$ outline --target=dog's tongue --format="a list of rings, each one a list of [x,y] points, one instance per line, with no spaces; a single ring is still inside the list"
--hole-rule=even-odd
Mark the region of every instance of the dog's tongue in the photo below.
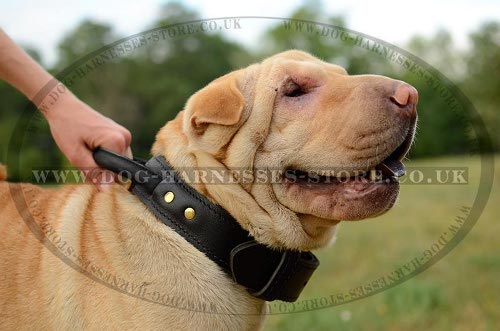
[[[406,173],[406,169],[403,163],[400,161],[396,159],[387,159],[383,161],[383,162],[376,166],[376,169],[380,170],[384,175],[389,176],[401,177],[402,176]]]

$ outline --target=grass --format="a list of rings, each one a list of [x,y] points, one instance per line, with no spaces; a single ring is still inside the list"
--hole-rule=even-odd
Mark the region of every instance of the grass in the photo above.
[[[488,203],[480,218],[466,238],[445,257],[425,271],[405,282],[381,293],[352,302],[313,311],[269,316],[265,330],[492,330],[500,330],[500,255],[499,251],[500,225],[497,218],[500,213],[500,156],[496,156],[493,189]],[[396,206],[388,213],[376,219],[359,222],[342,223],[336,243],[330,247],[317,252],[322,264],[300,298],[306,300],[338,293],[347,293],[352,289],[377,279],[416,257],[434,244],[441,234],[447,231],[462,207],[472,205],[479,184],[480,163],[478,158],[465,156],[423,160],[406,163],[410,166],[466,166],[469,170],[469,182],[465,185],[402,185],[400,198]]]

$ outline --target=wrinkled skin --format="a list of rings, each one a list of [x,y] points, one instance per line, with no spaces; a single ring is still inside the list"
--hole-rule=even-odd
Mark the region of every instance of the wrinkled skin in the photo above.
[[[417,91],[406,83],[381,76],[371,75],[349,76],[343,68],[322,61],[304,52],[288,51],[269,58],[260,63],[231,73],[216,80],[192,96],[183,112],[159,133],[152,152],[166,156],[176,168],[218,166],[231,169],[269,170],[281,173],[280,180],[262,182],[242,183],[236,186],[194,184],[195,188],[225,208],[260,241],[273,246],[301,249],[309,249],[325,246],[333,236],[335,224],[342,220],[358,220],[380,215],[391,208],[398,196],[399,186],[396,180],[378,181],[350,177],[374,168],[390,155],[394,159],[401,160],[409,149],[415,132]],[[288,170],[313,171],[325,177],[320,183],[308,180],[291,180],[283,174]]]

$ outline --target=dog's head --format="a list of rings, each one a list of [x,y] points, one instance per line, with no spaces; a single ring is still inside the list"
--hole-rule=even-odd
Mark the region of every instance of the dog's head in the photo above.
[[[416,118],[417,91],[406,83],[381,76],[369,75],[350,76],[343,68],[322,61],[306,53],[298,51],[288,51],[271,57],[258,64],[233,72],[215,80],[192,96],[174,124],[168,125],[158,134],[153,154],[164,154],[175,167],[191,164],[200,167],[220,166],[235,170],[233,174],[236,184],[205,185],[197,188],[228,210],[247,229],[259,240],[270,245],[299,249],[310,249],[325,245],[333,235],[335,225],[342,220],[358,220],[380,215],[392,207],[398,195],[399,185],[392,175],[401,170],[401,163],[412,142],[415,130]],[[382,171],[383,179],[367,176],[373,168]],[[173,142],[172,130],[182,132],[182,141]]]

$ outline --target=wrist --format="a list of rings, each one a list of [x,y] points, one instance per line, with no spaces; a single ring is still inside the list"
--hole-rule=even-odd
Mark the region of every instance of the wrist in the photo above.
[[[59,118],[62,116],[68,116],[74,109],[78,109],[81,105],[81,101],[73,94],[61,83],[57,83],[43,98],[37,106],[49,123],[55,119]]]

